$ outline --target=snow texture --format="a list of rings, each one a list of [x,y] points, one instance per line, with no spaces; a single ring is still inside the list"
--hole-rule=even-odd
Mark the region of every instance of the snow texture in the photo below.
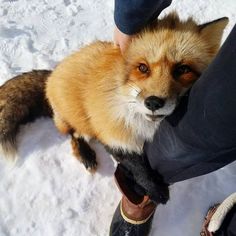
[[[0,236],[104,236],[108,235],[111,218],[120,198],[120,194],[113,180],[113,173],[115,169],[115,164],[101,146],[95,144],[99,162],[99,168],[96,174],[90,175],[78,161],[72,156],[69,138],[59,134],[50,119],[40,119],[33,123],[22,127],[18,140],[19,148],[19,161],[14,165],[7,164],[0,157]],[[32,69],[52,69],[63,58],[83,45],[95,40],[112,40],[113,23],[113,0],[56,0],[52,1],[42,0],[0,0],[0,84],[19,73],[28,71]],[[219,202],[236,190],[236,162],[235,162],[213,173],[175,184],[171,186],[171,199],[166,206],[159,206],[154,217],[151,236],[198,236],[204,216],[211,204]],[[166,12],[175,9],[183,19],[193,15],[198,22],[202,23],[225,16],[230,17],[230,22],[225,31],[224,38],[225,39],[236,21],[236,0],[223,1],[219,0],[175,0]]]

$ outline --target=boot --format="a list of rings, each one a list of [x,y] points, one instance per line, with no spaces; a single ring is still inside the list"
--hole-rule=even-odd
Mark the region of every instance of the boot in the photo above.
[[[225,199],[221,204],[217,204],[212,207],[209,209],[204,221],[201,233],[199,234],[202,236],[225,236],[236,235],[236,192],[235,192]]]
[[[144,201],[137,205],[131,202],[124,196],[123,196],[113,216],[112,222],[110,228],[110,236],[147,236],[150,232],[153,215],[156,208],[156,204],[151,201],[148,197],[144,197]]]
[[[110,236],[146,236],[149,234],[151,226],[153,216],[156,208],[156,204],[147,196],[143,196],[134,192],[128,183],[126,178],[124,178],[124,173],[122,169],[118,167],[115,173],[115,179],[118,187],[123,194],[122,198],[113,216],[110,228]]]

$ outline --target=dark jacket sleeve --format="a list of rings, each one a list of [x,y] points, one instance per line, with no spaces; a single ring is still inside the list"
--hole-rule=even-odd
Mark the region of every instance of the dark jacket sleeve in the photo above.
[[[130,34],[128,35],[134,34],[138,32],[149,22],[158,17],[162,10],[167,7],[171,4],[171,0],[115,0],[115,8],[114,17],[115,23],[119,30],[126,34]]]

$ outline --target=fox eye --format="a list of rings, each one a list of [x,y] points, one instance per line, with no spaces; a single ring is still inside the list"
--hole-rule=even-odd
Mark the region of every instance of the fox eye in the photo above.
[[[186,74],[190,72],[192,72],[192,70],[190,66],[186,65],[179,65],[175,67],[173,73],[174,78],[177,78],[184,74]]]
[[[138,68],[141,73],[147,73],[149,70],[148,66],[146,64],[142,63],[140,64],[139,64]]]

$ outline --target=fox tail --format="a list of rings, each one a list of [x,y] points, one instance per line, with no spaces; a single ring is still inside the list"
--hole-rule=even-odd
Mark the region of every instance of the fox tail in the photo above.
[[[45,116],[46,117],[51,117],[52,111],[48,102],[45,96],[45,89],[46,81],[51,72],[47,70],[33,70],[33,71],[21,74],[9,80],[4,84],[0,88],[0,151],[5,157],[15,159],[15,155],[17,150],[17,145],[16,138],[19,131],[20,126],[33,121],[37,118]]]

